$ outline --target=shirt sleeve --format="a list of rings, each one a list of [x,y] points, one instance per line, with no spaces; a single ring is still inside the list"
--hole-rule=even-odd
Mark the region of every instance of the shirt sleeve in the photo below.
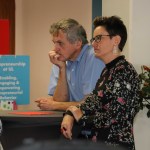
[[[53,65],[52,68],[50,76],[50,83],[48,89],[48,95],[53,96],[55,89],[57,85],[59,73],[59,68],[55,65]]]
[[[139,110],[139,104],[140,98],[139,94],[140,86],[140,82],[137,74],[129,67],[129,68],[116,71],[118,72],[113,73],[111,82],[107,82],[105,91],[103,93],[106,98],[111,101],[109,101],[106,105],[101,104],[101,98],[94,94],[90,96],[90,97],[86,99],[85,103],[81,104],[80,108],[83,112],[83,116],[79,121],[80,124],[85,127],[91,125],[89,126],[97,128],[106,127],[110,127],[110,125],[115,124],[116,126],[120,126],[122,125],[123,127],[128,126],[132,127],[131,123],[133,122],[133,119],[136,114]],[[126,124],[129,123],[128,125]]]

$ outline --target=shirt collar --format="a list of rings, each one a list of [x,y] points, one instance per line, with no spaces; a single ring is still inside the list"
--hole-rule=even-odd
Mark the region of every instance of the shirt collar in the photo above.
[[[88,44],[84,45],[79,55],[75,61],[80,61],[82,57],[83,56],[85,51],[87,50]]]
[[[65,63],[70,64],[71,63],[72,65],[72,62],[79,62],[84,54],[84,52],[88,49],[86,48],[90,45],[86,44],[85,44],[82,49],[80,53],[76,59],[75,61],[71,61],[69,60]]]
[[[120,60],[124,60],[126,58],[124,57],[126,56],[123,55],[119,56],[107,64],[106,65],[107,68],[109,69],[116,65]]]

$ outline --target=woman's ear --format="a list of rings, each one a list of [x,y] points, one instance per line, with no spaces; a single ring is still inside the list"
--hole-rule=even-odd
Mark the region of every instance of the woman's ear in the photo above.
[[[117,55],[121,52],[120,51],[118,46],[121,40],[121,37],[118,35],[114,36],[113,40],[114,38],[114,44],[113,42],[114,46],[113,44],[113,51],[112,49],[113,54]]]
[[[117,34],[114,38],[114,42],[115,46],[118,46],[121,40],[121,37],[118,35]]]

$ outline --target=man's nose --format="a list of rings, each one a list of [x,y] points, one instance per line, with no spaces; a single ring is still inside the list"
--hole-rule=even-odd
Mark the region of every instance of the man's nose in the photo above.
[[[61,50],[57,47],[55,47],[55,52],[59,52]]]
[[[55,50],[57,53],[60,49],[58,45],[59,44],[55,44]]]

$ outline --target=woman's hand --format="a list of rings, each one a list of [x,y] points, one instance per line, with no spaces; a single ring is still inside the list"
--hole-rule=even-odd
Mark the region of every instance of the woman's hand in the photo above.
[[[76,121],[78,122],[79,120],[83,115],[82,111],[80,109],[75,106],[71,106],[66,110],[70,110],[72,113]]]
[[[63,135],[67,138],[71,140],[72,138],[72,131],[74,120],[74,118],[73,117],[69,115],[65,115],[61,124],[61,131]]]

